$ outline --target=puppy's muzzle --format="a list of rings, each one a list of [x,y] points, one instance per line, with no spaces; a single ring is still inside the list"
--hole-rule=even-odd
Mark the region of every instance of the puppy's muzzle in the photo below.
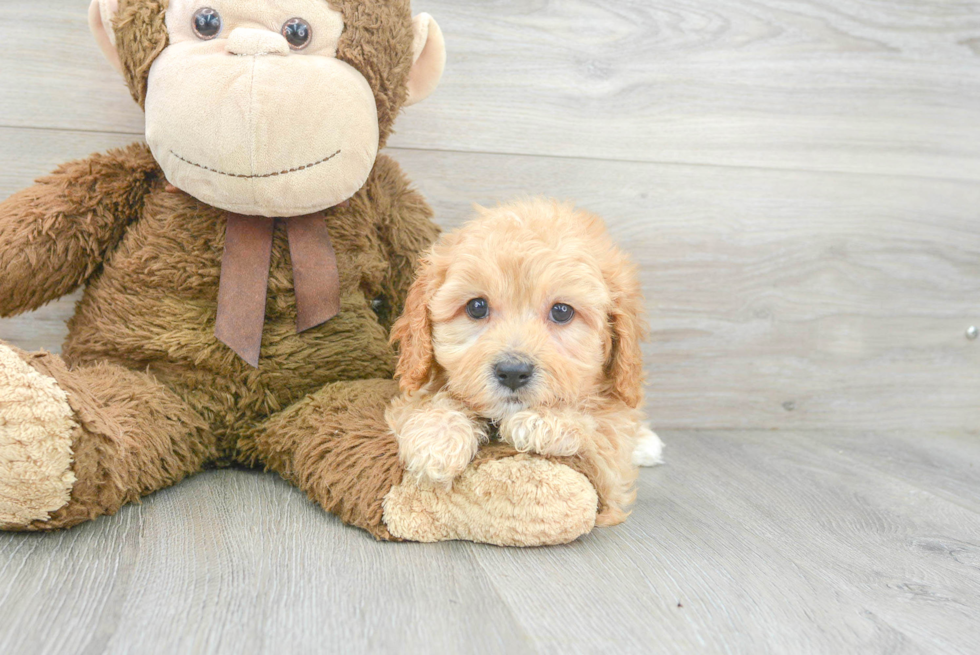
[[[494,375],[499,384],[512,390],[515,391],[527,385],[533,376],[535,367],[531,364],[527,362],[512,358],[508,358],[497,363],[494,367]]]

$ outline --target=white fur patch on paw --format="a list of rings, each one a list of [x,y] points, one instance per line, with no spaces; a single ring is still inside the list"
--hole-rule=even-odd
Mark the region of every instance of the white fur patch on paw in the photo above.
[[[638,440],[632,456],[633,465],[646,467],[658,465],[663,463],[663,451],[664,445],[656,433],[646,426],[642,426],[638,432]]]
[[[0,344],[0,528],[21,528],[36,520],[47,520],[51,513],[68,503],[75,476],[71,469],[72,457],[72,433],[76,425],[66,394],[53,379],[33,369],[10,348]]]

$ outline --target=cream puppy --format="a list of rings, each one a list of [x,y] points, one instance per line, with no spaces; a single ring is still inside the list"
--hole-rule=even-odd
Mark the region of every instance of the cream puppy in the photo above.
[[[600,496],[599,526],[620,523],[635,495],[636,466],[660,462],[662,443],[644,424],[641,410],[643,373],[640,343],[644,335],[639,282],[635,266],[611,241],[600,217],[554,201],[533,200],[480,210],[478,218],[441,238],[423,259],[402,315],[392,328],[392,340],[401,343],[397,374],[403,394],[388,408],[387,419],[398,440],[401,458],[409,473],[432,483],[447,485],[462,472],[494,431],[518,450],[548,456],[581,458]]]

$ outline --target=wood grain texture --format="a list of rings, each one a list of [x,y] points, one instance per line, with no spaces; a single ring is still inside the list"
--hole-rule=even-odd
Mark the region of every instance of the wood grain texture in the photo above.
[[[472,203],[537,193],[572,199],[605,217],[616,240],[627,246],[640,265],[652,331],[646,352],[649,375],[648,408],[660,428],[814,428],[978,431],[980,421],[980,342],[965,339],[965,327],[980,320],[980,186],[967,182],[875,176],[621,162],[392,149],[393,153],[432,204],[441,224],[449,228],[470,217]],[[47,168],[60,138],[67,136],[66,152],[79,153],[117,144],[118,136],[0,128],[0,137],[18,151],[39,144],[39,163],[21,166],[0,194],[20,187]],[[0,337],[26,348],[59,349],[74,299],[66,299],[31,316],[0,321]]]
[[[847,450],[826,448],[818,435],[727,432],[667,435],[669,462],[665,470],[645,472],[639,501],[631,519],[618,530],[597,531],[573,553],[535,551],[533,565],[515,561],[507,551],[480,551],[480,561],[502,581],[499,591],[545,647],[542,652],[868,652],[971,652],[980,642],[968,626],[977,607],[980,584],[976,568],[978,515],[851,460]],[[865,434],[857,437],[862,447],[873,449],[888,439]],[[561,593],[556,593],[554,578],[561,576]],[[974,441],[970,454],[976,460],[978,446]],[[941,439],[931,447],[942,452]]]
[[[492,2],[417,0],[413,9],[435,15],[446,36],[450,58],[442,87],[424,104],[406,111],[391,145],[418,148],[856,172],[872,172],[980,180],[980,0],[878,2],[874,0],[562,0],[496,0]],[[0,71],[0,125],[142,133],[142,116],[112,69],[105,63],[86,32],[84,0],[36,0],[7,3],[0,15]],[[44,15],[45,27],[39,34],[31,17]]]
[[[975,617],[980,609],[980,512],[906,480],[889,459],[920,459],[923,448],[879,433],[836,433],[832,446],[816,433],[728,431],[666,433],[668,465],[643,471],[635,513],[620,527],[599,530],[565,547],[519,550],[455,543],[431,545],[381,543],[323,513],[295,489],[270,474],[231,470],[207,472],[110,516],[66,532],[44,535],[0,534],[0,653],[161,653],[380,652],[529,653],[650,652],[681,653],[974,653],[980,646]],[[935,474],[964,478],[980,460],[980,441],[936,434],[927,437]],[[980,483],[974,475],[971,493],[980,494]]]
[[[974,183],[872,176],[491,155],[453,156],[414,150],[397,155],[447,226],[469,217],[469,205],[532,192],[572,199],[605,217],[616,240],[626,246],[640,265],[652,336],[647,348],[648,408],[656,426],[688,428],[817,427],[919,430],[950,429],[980,430],[980,342],[965,339],[965,328],[980,321],[980,187]]]
[[[975,653],[980,651],[980,341],[966,341],[963,330],[980,316],[980,0],[496,0],[480,2],[414,0],[414,10],[433,13],[446,35],[450,59],[441,89],[400,118],[392,150],[449,228],[468,218],[471,206],[529,193],[569,198],[600,214],[641,265],[653,337],[647,348],[650,414],[658,428],[727,428],[666,433],[668,466],[643,471],[636,510],[627,523],[555,549],[507,550],[468,544],[383,544],[340,524],[275,476],[236,470],[210,471],[89,525],[50,535],[0,534],[0,653],[261,653],[282,652],[635,653]],[[64,161],[128,143],[143,133],[142,115],[88,36],[84,0],[6,1],[0,18],[0,199]],[[76,294],[28,315],[0,321],[0,338],[28,348],[59,349]]]

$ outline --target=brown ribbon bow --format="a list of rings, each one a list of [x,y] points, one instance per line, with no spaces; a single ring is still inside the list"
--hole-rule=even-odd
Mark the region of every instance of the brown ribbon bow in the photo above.
[[[303,216],[281,219],[228,213],[224,251],[221,265],[215,333],[217,339],[227,345],[253,367],[258,367],[265,313],[274,230],[277,221],[285,221],[292,265],[297,315],[297,333],[330,321],[340,310],[340,288],[336,257],[326,225],[324,211]]]

